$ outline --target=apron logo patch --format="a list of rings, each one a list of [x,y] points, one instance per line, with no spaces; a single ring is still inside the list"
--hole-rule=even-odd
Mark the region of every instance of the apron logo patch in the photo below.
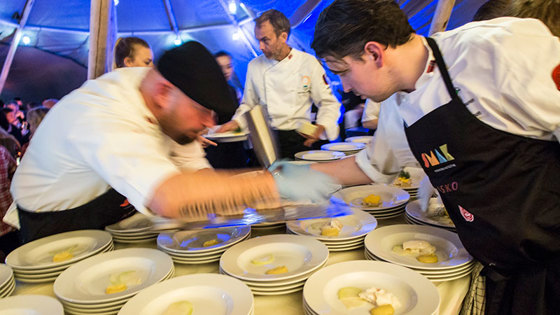
[[[459,207],[460,212],[464,219],[468,222],[473,222],[474,220],[474,215],[459,205],[458,207]]]
[[[445,194],[450,192],[457,191],[459,187],[459,185],[457,181],[455,181],[449,184],[440,185],[436,187],[438,191],[442,194]]]
[[[432,150],[427,153],[422,153],[421,155],[424,166],[427,169],[433,166],[439,165],[451,161],[455,158],[449,153],[447,148],[447,144],[443,144],[437,148]]]
[[[556,66],[552,73],[552,78],[554,82],[555,83],[558,90],[560,90],[560,64],[557,66]]]
[[[311,85],[310,77],[308,76],[303,76],[302,79],[302,86],[303,90],[307,92],[308,91],[310,90],[310,83]]]

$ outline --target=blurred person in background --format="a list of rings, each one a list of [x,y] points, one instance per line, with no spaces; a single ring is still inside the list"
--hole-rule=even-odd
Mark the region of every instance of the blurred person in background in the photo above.
[[[114,58],[115,68],[132,67],[153,67],[154,56],[150,46],[145,40],[137,37],[121,37],[116,42],[114,50]]]
[[[29,136],[31,142],[31,140],[37,128],[40,124],[50,109],[46,107],[37,107],[30,110],[27,115],[27,121],[29,129]],[[22,146],[21,153],[21,158],[24,155],[30,142],[28,142]]]
[[[49,108],[49,109],[53,107],[58,101],[58,99],[50,98],[44,100],[41,105],[44,107]]]
[[[20,147],[18,141],[4,130],[0,129],[0,214],[3,218],[12,202],[12,198],[10,191],[11,180],[16,169],[17,164],[16,159],[19,153]],[[0,260],[4,261],[6,255],[8,254],[20,244],[17,232],[14,228],[4,222],[0,222]]]

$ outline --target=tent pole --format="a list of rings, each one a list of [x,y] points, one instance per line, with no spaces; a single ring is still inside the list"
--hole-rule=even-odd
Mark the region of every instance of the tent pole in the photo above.
[[[116,27],[116,11],[113,0],[91,0],[90,27],[89,49],[88,62],[88,79],[94,79],[107,72],[111,71],[112,67],[112,61],[113,49],[117,34]]]
[[[428,34],[431,35],[437,32],[445,31],[453,8],[456,0],[439,0],[434,14],[432,20]]]
[[[242,27],[240,27],[238,23],[229,11],[228,7],[224,1],[223,0],[219,0],[219,2],[222,7],[227,14],[231,22],[235,27],[241,34],[241,38],[245,44],[249,49],[255,58],[256,56],[257,58],[258,54],[250,42],[250,41],[245,31]]]
[[[17,27],[14,35],[7,55],[0,75],[0,95],[3,90],[10,69],[12,64],[15,53],[21,39],[24,26],[27,22],[29,15],[35,1],[36,0],[28,0],[25,5],[22,16],[20,20],[19,26]]]
[[[178,38],[179,34],[176,18],[173,11],[171,4],[169,0],[163,0],[166,11],[166,12],[170,26],[173,31],[176,35]]]

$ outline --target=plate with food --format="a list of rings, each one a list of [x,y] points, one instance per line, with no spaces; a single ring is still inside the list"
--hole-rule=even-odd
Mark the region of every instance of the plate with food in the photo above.
[[[203,135],[206,138],[216,142],[233,142],[244,141],[248,139],[249,132],[242,130],[241,128],[231,131],[219,133],[215,132],[216,128],[211,128],[208,133]]]
[[[299,152],[294,155],[297,160],[316,161],[331,161],[338,160],[346,156],[346,154],[342,152],[338,151],[313,150],[308,150],[310,151],[305,151]]]
[[[327,247],[319,241],[312,237],[299,235],[269,235],[247,240],[233,246],[226,251],[222,256],[220,260],[220,268],[226,273],[239,279],[253,281],[276,281],[294,278],[312,272],[324,264],[328,258],[329,252]]]
[[[345,241],[359,238],[376,228],[377,224],[377,221],[374,216],[358,209],[352,209],[353,214],[334,218],[326,218],[306,220],[302,220],[290,221],[286,223],[287,228],[293,233],[301,235],[310,235],[320,240],[333,241]]]
[[[343,200],[350,205],[365,210],[380,210],[396,208],[404,205],[410,200],[410,195],[404,190],[394,187],[381,184],[373,184],[369,185],[362,185],[345,188],[334,194],[334,196]]]
[[[332,142],[334,143],[330,143],[322,145],[321,148],[322,150],[333,151],[338,151],[346,153],[346,154],[351,153],[355,153],[365,148],[365,144],[364,143],[354,142]]]
[[[452,269],[471,262],[473,258],[468,253],[464,247],[456,234],[447,230],[429,226],[400,224],[383,227],[370,232],[366,237],[364,242],[367,250],[374,255],[385,261],[416,269],[435,270]]]
[[[350,142],[359,143],[369,144],[374,138],[374,136],[356,136],[354,137],[349,137],[345,139],[346,142]]]
[[[393,182],[392,185],[407,191],[417,191],[422,180],[426,175],[422,168],[416,167],[406,167],[400,171],[397,177]]]
[[[160,233],[157,240],[157,245],[166,251],[182,253],[194,254],[199,253],[202,255],[206,255],[237,243],[243,240],[249,236],[251,230],[251,226],[242,226],[238,227],[229,227],[195,230],[184,230],[167,233]]]
[[[437,311],[440,298],[436,287],[427,279],[415,271],[396,265],[384,262],[359,260],[338,263],[326,267],[314,273],[306,282],[303,293],[304,304],[314,313],[338,315],[347,314],[416,314],[420,315],[433,314]]]
[[[421,208],[420,202],[416,200],[407,204],[405,209],[408,216],[415,220],[419,221],[426,224],[441,227],[454,229],[455,225],[450,218],[445,207],[439,198],[434,197],[429,200],[428,210],[424,211]]]

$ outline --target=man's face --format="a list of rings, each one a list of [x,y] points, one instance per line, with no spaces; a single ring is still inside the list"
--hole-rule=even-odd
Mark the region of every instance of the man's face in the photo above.
[[[272,25],[271,25],[269,21],[266,21],[259,26],[261,27],[255,27],[255,37],[259,42],[260,48],[264,55],[269,59],[277,59],[281,54],[282,50],[286,44],[287,34],[283,33],[277,36]]]
[[[214,125],[214,120],[213,111],[202,106],[190,98],[177,88],[175,86],[169,93],[165,106],[158,118],[158,121],[163,132],[179,144],[186,144],[196,140],[203,130]]]
[[[389,90],[389,77],[375,65],[373,59],[363,54],[359,59],[349,56],[339,59],[329,56],[325,57],[324,60],[327,66],[334,74],[338,75],[342,83],[345,92],[353,91],[356,95],[368,97],[377,102],[381,102],[390,96],[395,92]]]
[[[231,78],[233,74],[233,67],[231,57],[223,55],[225,56],[220,56],[216,58],[216,60],[220,67],[227,81],[229,81]]]

